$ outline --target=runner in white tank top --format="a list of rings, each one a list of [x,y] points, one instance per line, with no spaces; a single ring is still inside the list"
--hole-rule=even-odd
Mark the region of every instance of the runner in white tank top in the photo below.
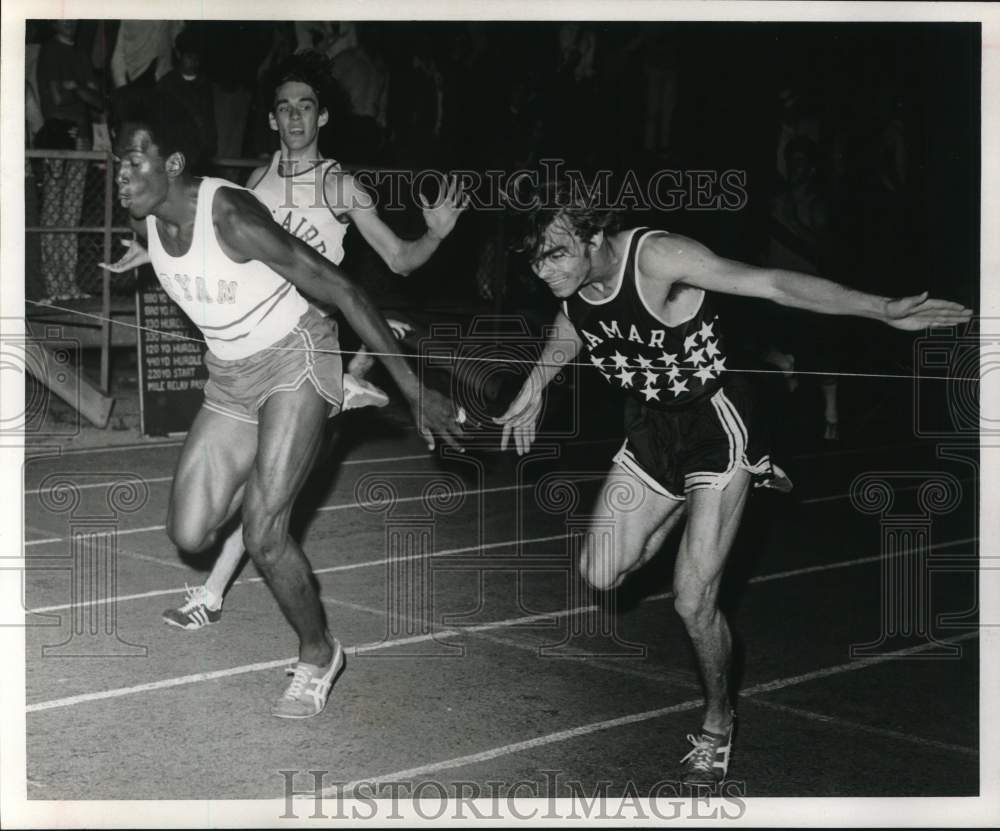
[[[344,661],[342,647],[329,633],[307,559],[287,530],[292,507],[316,457],[332,394],[318,384],[315,367],[322,357],[340,358],[315,348],[313,337],[330,336],[331,328],[310,312],[294,317],[303,302],[296,289],[341,311],[352,327],[382,355],[382,360],[411,407],[421,434],[432,449],[435,433],[457,448],[463,432],[449,399],[422,387],[405,360],[394,354],[394,335],[367,295],[328,260],[276,224],[269,213],[248,191],[213,180],[194,181],[185,170],[189,138],[196,132],[184,107],[156,93],[126,101],[122,125],[116,136],[117,183],[121,203],[128,208],[136,232],[150,241],[153,265],[170,292],[211,336],[206,363],[213,383],[251,418],[240,419],[223,408],[202,407],[181,450],[168,508],[167,533],[175,544],[187,552],[211,549],[240,513],[246,548],[299,639],[299,661],[287,691],[272,707],[273,716],[302,719],[320,714]],[[292,316],[290,331],[283,338],[273,319]],[[255,390],[252,399],[239,400],[248,383]],[[279,375],[259,396],[260,381]],[[287,347],[289,336],[300,339],[293,349]]]
[[[358,185],[354,177],[333,160],[320,158],[319,132],[330,116],[323,105],[325,82],[322,63],[314,55],[293,57],[281,70],[269,122],[278,135],[281,149],[275,152],[267,165],[252,171],[246,185],[269,210],[280,226],[337,265],[344,256],[343,244],[349,224],[353,221],[362,235],[395,273],[406,274],[426,262],[453,228],[465,204],[454,185],[440,205],[423,210],[428,232],[416,241],[402,241],[380,218],[372,200]],[[219,619],[225,592],[243,557],[242,529],[236,528],[224,544],[202,589],[180,607],[166,610],[162,618],[169,624],[192,630]],[[351,361],[343,380],[345,409],[371,404],[382,405],[388,402],[387,395],[362,377],[374,362],[363,346]],[[388,321],[399,338],[405,334],[405,324]]]
[[[271,210],[276,219],[291,233],[307,242],[337,264],[343,256],[343,240],[349,222],[353,222],[362,236],[394,273],[404,276],[426,263],[453,228],[467,202],[454,180],[435,206],[424,203],[423,215],[427,226],[426,234],[415,240],[403,240],[381,219],[371,196],[361,188],[353,176],[334,161],[322,159],[319,150],[319,131],[330,119],[323,102],[332,83],[325,60],[313,53],[304,53],[290,58],[279,72],[269,124],[279,134],[280,148],[269,164],[252,172],[247,184]],[[347,377],[363,378],[374,362],[363,345],[349,365]],[[403,325],[390,321],[398,335]]]
[[[291,57],[279,72],[269,124],[278,133],[280,148],[267,164],[252,171],[246,185],[271,212],[278,225],[336,265],[344,256],[343,242],[350,222],[393,271],[404,276],[425,263],[453,228],[467,204],[454,182],[438,205],[424,207],[423,213],[428,230],[419,240],[401,240],[380,217],[372,199],[336,161],[319,157],[319,131],[330,119],[323,102],[330,82],[323,60],[315,54],[307,53]],[[224,593],[244,554],[241,528],[236,527],[226,540],[207,580],[182,606],[164,611],[164,622],[192,631],[219,620]],[[374,361],[362,346],[343,377],[344,409],[388,402],[386,394],[362,378]],[[109,269],[120,272],[142,265],[145,251],[135,244],[126,255]],[[388,321],[399,338],[405,334],[405,324]]]
[[[259,177],[260,168],[250,176],[250,188],[261,202],[270,209],[276,221],[287,231],[305,242],[335,264],[340,264],[344,255],[344,242],[349,222],[347,212],[338,205],[336,210],[328,203],[325,185],[329,175],[344,176],[340,164],[332,159],[305,165],[298,170],[283,156],[286,144],[282,139],[282,149],[274,153],[270,162]]]
[[[234,262],[220,247],[213,224],[212,208],[216,192],[220,187],[233,188],[233,184],[221,179],[203,178],[198,189],[192,241],[188,250],[180,256],[172,256],[163,248],[155,216],[149,215],[145,220],[149,254],[154,271],[167,294],[178,304],[201,331],[210,351],[225,361],[245,358],[275,343],[289,333],[309,307],[308,303],[293,285],[262,262],[252,260],[242,263]]]

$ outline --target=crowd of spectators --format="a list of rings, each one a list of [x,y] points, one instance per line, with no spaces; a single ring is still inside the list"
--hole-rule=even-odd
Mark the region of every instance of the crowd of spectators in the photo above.
[[[261,159],[278,147],[267,120],[274,72],[289,54],[310,49],[324,54],[343,95],[329,102],[330,124],[321,135],[323,154],[351,164],[417,169],[521,170],[555,157],[586,172],[601,169],[647,177],[656,169],[743,171],[747,200],[737,211],[635,210],[633,219],[691,235],[738,259],[762,263],[793,255],[819,273],[892,294],[934,255],[920,233],[952,210],[921,198],[933,187],[944,193],[950,177],[968,176],[977,159],[948,161],[954,168],[931,182],[928,150],[953,126],[934,114],[950,109],[970,120],[960,100],[947,97],[947,74],[966,71],[933,56],[961,53],[939,32],[846,28],[835,35],[813,27],[752,24],[639,23],[148,21],[33,21],[28,30],[26,109],[28,145],[39,149],[108,148],[108,124],[118,102],[128,93],[157,85],[185,103],[198,127],[203,153],[191,165],[241,182],[248,170],[224,160]],[[86,162],[52,159],[29,168],[29,206],[41,226],[78,226],[87,188]],[[499,304],[532,289],[515,263],[506,279],[494,279],[505,258],[493,220],[469,214],[455,238],[475,258],[462,269],[474,292]],[[51,233],[29,244],[37,295],[63,299],[81,294],[73,235]],[[790,345],[762,344],[790,352]]]

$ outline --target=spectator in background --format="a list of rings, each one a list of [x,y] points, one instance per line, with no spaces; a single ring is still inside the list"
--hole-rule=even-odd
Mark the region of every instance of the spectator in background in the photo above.
[[[26,28],[25,75],[25,147],[30,150],[34,145],[34,137],[42,128],[44,121],[37,83],[37,67],[41,44],[38,22],[28,20]],[[39,233],[27,232],[25,236],[25,298],[32,300],[42,300],[46,293],[41,271],[41,250]],[[34,160],[26,159],[25,168],[25,227],[37,227],[40,222],[40,211],[38,189]]]
[[[159,89],[177,100],[188,110],[198,130],[199,158],[188,160],[188,165],[197,174],[204,172],[203,167],[217,152],[217,133],[212,84],[201,70],[202,54],[202,43],[198,33],[190,28],[186,28],[180,32],[175,40],[176,66],[157,83]]]
[[[34,139],[37,148],[52,150],[90,150],[92,145],[92,113],[103,109],[104,104],[87,54],[75,47],[77,20],[56,20],[53,35],[40,48],[37,73],[39,98],[45,122]],[[80,225],[88,162],[84,160],[45,159],[43,172],[41,216],[42,226],[71,227]],[[41,268],[46,296],[54,300],[76,299],[85,296],[79,287],[77,271],[78,255],[76,232],[43,233],[41,241]]]
[[[910,229],[909,214],[914,203],[909,187],[907,139],[902,95],[887,81],[883,87],[874,91],[870,117],[863,132],[855,177],[854,197],[857,201],[857,214],[862,220],[861,236],[864,255],[862,270],[869,284],[880,291],[888,291],[906,282],[911,268],[916,264],[912,258],[918,247],[908,243],[907,236]]]
[[[449,146],[449,155],[457,165],[479,169],[496,163],[491,151],[499,145],[500,149],[506,149],[500,132],[507,127],[507,120],[503,118],[503,106],[511,88],[511,73],[496,73],[499,57],[483,22],[463,24],[451,40],[451,52],[445,77],[446,91],[449,107],[445,114],[443,131]]]
[[[594,30],[575,21],[559,27],[557,33],[557,53],[554,78],[548,109],[550,117],[547,125],[548,145],[565,149],[567,160],[572,164],[585,164],[587,151],[595,145],[590,139],[592,110],[595,103],[597,37]]]
[[[780,112],[775,162],[778,173],[782,180],[788,181],[787,156],[785,149],[789,142],[799,137],[807,137],[818,147],[821,141],[820,130],[820,120],[815,108],[801,92],[792,88],[784,88],[779,93]]]
[[[44,119],[38,86],[38,64],[43,40],[37,24],[33,21],[27,21],[27,26],[25,52],[25,95],[26,143],[29,148],[33,145],[34,136],[41,130],[44,123]]]
[[[416,168],[434,164],[438,154],[444,115],[444,80],[434,53],[434,41],[427,30],[418,30],[411,40],[412,52],[408,65],[400,68],[397,76],[392,79],[392,91],[389,104],[395,154],[400,164]]]
[[[799,136],[784,145],[784,166],[788,182],[772,202],[768,266],[813,275],[831,272],[831,252],[835,250],[829,204],[819,177],[818,148],[810,138]],[[801,370],[804,355],[811,371],[822,371],[844,361],[838,350],[840,339],[836,334],[845,323],[793,310],[767,306],[775,325],[761,327],[777,334],[765,355],[765,360],[782,370],[792,391],[798,385],[793,374],[797,359]],[[840,439],[837,375],[823,374],[818,376],[823,399],[823,440],[835,441]]]
[[[384,141],[389,76],[387,68],[377,51],[371,49],[369,41],[354,23],[341,23],[342,35],[340,44],[348,44],[345,48],[339,49],[331,65],[331,73],[349,98],[351,113],[348,124],[343,126],[348,138],[341,153],[352,161],[372,161],[378,158]]]
[[[334,46],[340,37],[340,29],[338,23],[327,21],[296,21],[294,25],[295,33],[295,52],[315,51],[330,58],[331,52],[335,53]]]
[[[257,70],[256,90],[250,114],[247,137],[245,144],[247,155],[256,158],[267,158],[278,146],[276,135],[269,127],[268,115],[273,103],[273,91],[277,83],[277,73],[287,58],[295,52],[296,37],[294,25],[289,23],[275,23],[271,29],[268,49]]]
[[[152,87],[172,69],[172,47],[175,36],[184,25],[183,21],[123,20],[118,30],[116,42],[111,61],[111,71],[114,87],[121,88],[132,85],[139,87]]]
[[[679,56],[679,41],[675,30],[667,24],[661,26],[641,28],[637,46],[642,62],[645,79],[644,149],[651,154],[661,157],[667,156],[670,148],[671,126],[677,99],[677,83]]]
[[[267,48],[261,43],[262,27],[251,22],[211,21],[202,24],[206,44],[211,44],[204,57],[205,71],[212,83],[217,139],[216,156],[234,160],[243,156],[251,103],[257,81],[257,72]],[[242,181],[246,174],[245,168],[217,168],[217,175],[236,181]]]

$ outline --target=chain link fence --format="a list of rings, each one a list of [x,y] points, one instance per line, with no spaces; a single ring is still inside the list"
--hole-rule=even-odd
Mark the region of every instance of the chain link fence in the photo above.
[[[25,171],[25,214],[26,236],[25,289],[27,299],[42,302],[62,302],[100,298],[104,292],[105,272],[97,266],[108,255],[104,247],[110,242],[110,256],[122,250],[118,240],[131,236],[125,211],[114,198],[110,155],[101,152],[47,151],[29,151]],[[131,292],[130,275],[110,275],[109,287],[113,295],[128,296]]]

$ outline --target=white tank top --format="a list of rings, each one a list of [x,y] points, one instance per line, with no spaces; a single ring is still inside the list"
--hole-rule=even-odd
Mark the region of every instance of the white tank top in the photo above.
[[[276,221],[287,231],[310,245],[319,253],[336,265],[342,261],[344,254],[343,242],[348,228],[346,213],[347,205],[330,207],[325,196],[325,185],[327,174],[333,175],[341,170],[339,163],[333,160],[324,160],[314,167],[291,176],[279,174],[280,151],[276,151],[262,179],[251,190],[272,213]],[[344,218],[339,220],[334,210]]]
[[[163,249],[154,216],[146,217],[148,249],[153,267],[164,289],[200,329],[208,347],[218,358],[226,360],[242,359],[274,344],[290,332],[308,308],[308,303],[295,287],[264,263],[252,260],[245,263],[234,262],[222,249],[217,239],[213,222],[212,207],[215,194],[220,187],[237,187],[229,181],[205,177],[199,187],[192,241],[187,253],[178,257],[171,256]]]

